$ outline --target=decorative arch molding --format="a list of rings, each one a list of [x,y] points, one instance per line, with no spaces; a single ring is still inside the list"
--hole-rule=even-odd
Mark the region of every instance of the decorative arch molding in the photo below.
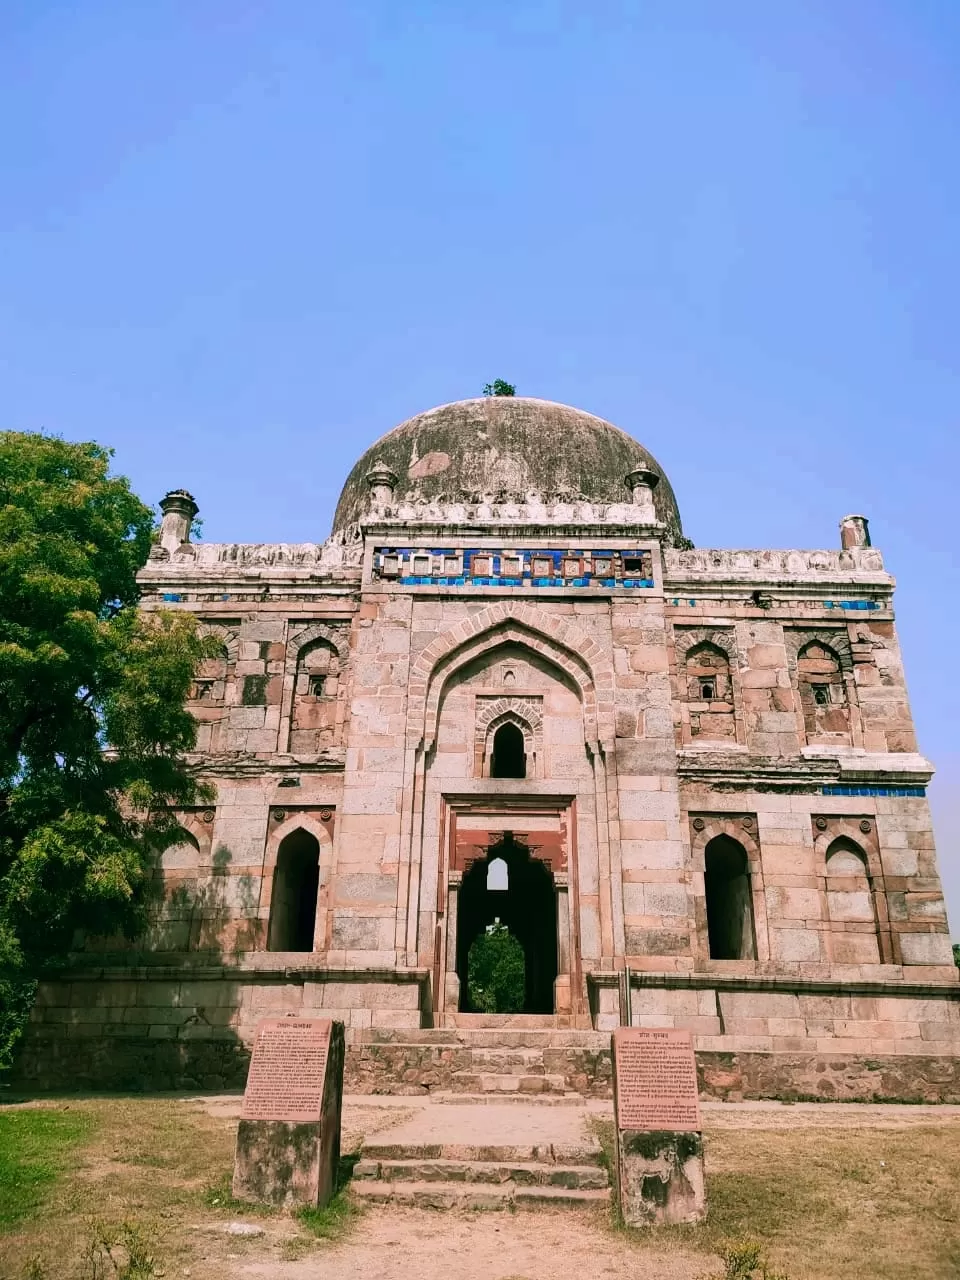
[[[842,673],[852,675],[854,667],[849,637],[846,628],[809,629],[787,628],[784,632],[784,640],[790,669],[795,671],[800,653],[811,644],[819,644],[837,657]]]
[[[413,665],[409,681],[412,745],[430,750],[435,742],[442,691],[456,672],[479,657],[511,642],[525,648],[560,670],[579,692],[584,709],[585,737],[588,744],[612,744],[614,737],[613,709],[614,669],[598,643],[581,629],[563,618],[555,618],[527,604],[512,601],[498,603],[440,635],[420,654]]]
[[[349,654],[348,635],[345,628],[340,628],[320,623],[314,623],[291,635],[287,641],[286,652],[286,666],[295,665],[302,651],[317,640],[325,641],[333,648],[341,662],[345,663]]]
[[[577,693],[583,708],[585,741],[594,750],[600,737],[596,691],[588,673],[575,659],[546,639],[528,631],[525,627],[507,623],[496,627],[467,642],[436,669],[429,685],[424,711],[423,748],[429,752],[435,744],[443,694],[458,673],[478,659],[508,645],[514,645],[527,650],[555,669]]]
[[[212,845],[212,841],[216,811],[212,808],[197,808],[188,810],[180,809],[168,811],[176,824],[196,842],[200,857],[201,864],[209,864]],[[170,839],[165,847],[170,847],[175,841]]]
[[[451,679],[467,665],[507,645],[517,645],[552,668],[580,698],[584,747],[591,762],[592,779],[585,783],[585,794],[590,794],[596,831],[599,884],[599,954],[604,963],[624,953],[624,932],[618,789],[615,750],[615,680],[612,660],[597,641],[571,618],[515,599],[501,600],[463,619],[434,638],[412,662],[408,680],[406,762],[408,781],[401,813],[401,862],[405,862],[398,887],[397,950],[405,953],[408,964],[421,963],[432,954],[433,938],[421,927],[434,894],[438,851],[435,842],[424,841],[424,823],[432,820],[434,798],[426,789],[431,756],[435,747],[441,701]]]
[[[542,745],[542,714],[536,699],[518,697],[497,699],[494,706],[478,711],[475,733],[475,777],[489,777],[493,750],[493,740],[499,728],[508,723],[515,725],[523,736],[525,753],[527,760],[527,778],[541,777]]]
[[[286,810],[286,815],[282,820],[276,821],[277,809],[271,810],[269,829],[267,835],[267,847],[265,867],[273,865],[280,844],[292,831],[301,828],[315,837],[323,849],[324,844],[332,846],[333,836],[332,828],[333,824],[332,817],[325,821],[320,817],[321,812],[325,813],[329,810]]]
[[[869,816],[830,816],[816,815],[813,820],[814,847],[818,857],[818,874],[823,874],[828,849],[840,838],[844,838],[857,846],[863,854],[867,873],[872,877],[882,877],[882,870],[875,817]]]
[[[699,960],[709,963],[710,954],[707,924],[705,876],[707,845],[718,836],[726,836],[739,844],[746,854],[752,900],[756,953],[756,961],[740,961],[734,962],[749,967],[767,962],[770,958],[762,861],[756,814],[690,814],[690,825],[692,868],[696,915],[696,943]]]
[[[716,628],[675,628],[675,640],[677,653],[681,666],[685,663],[691,651],[702,646],[711,646],[721,651],[727,656],[731,669],[739,667],[737,648],[733,631]]]
[[[239,654],[239,636],[237,628],[211,623],[200,623],[198,627],[199,634],[204,637],[209,636],[214,638],[222,644],[229,668],[236,664]]]
[[[478,703],[476,718],[476,738],[483,741],[489,726],[510,711],[532,733],[536,734],[542,730],[542,707],[540,698],[525,696],[507,696],[486,699]]]

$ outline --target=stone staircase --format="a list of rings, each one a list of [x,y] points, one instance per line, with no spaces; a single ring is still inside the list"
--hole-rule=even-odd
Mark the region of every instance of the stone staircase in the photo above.
[[[455,1142],[393,1144],[386,1140],[364,1143],[362,1156],[353,1170],[351,1194],[366,1203],[399,1203],[431,1208],[512,1209],[552,1206],[584,1208],[607,1204],[610,1198],[610,1184],[598,1141],[587,1139],[571,1143],[517,1143],[485,1147]]]
[[[605,1098],[611,1095],[610,1039],[607,1033],[550,1026],[517,1026],[485,1018],[478,1023],[433,1029],[366,1029],[348,1050],[345,1083],[348,1092],[429,1095],[434,1099],[507,1101],[539,1099],[575,1103],[587,1097]]]

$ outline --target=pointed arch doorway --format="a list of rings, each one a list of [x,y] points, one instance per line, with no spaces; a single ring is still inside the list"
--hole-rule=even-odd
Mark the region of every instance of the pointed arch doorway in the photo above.
[[[494,1012],[514,1016],[575,1015],[585,1009],[579,951],[576,861],[576,801],[569,797],[444,797],[442,814],[447,852],[445,872],[439,877],[437,938],[434,951],[434,1005],[441,1017]],[[479,998],[471,989],[471,954],[493,932],[507,949],[522,950],[522,996],[516,996],[518,981],[513,981],[510,1008],[493,1008],[489,989]]]
[[[459,985],[459,1012],[554,1014],[554,990],[558,967],[556,892],[553,875],[547,865],[531,857],[529,850],[507,831],[497,843],[491,845],[485,858],[475,860],[463,876],[459,891],[456,968]],[[519,989],[506,998],[511,1007],[491,1007],[482,1000],[477,981],[476,946],[499,932],[498,926],[505,928],[523,951],[522,1005]]]

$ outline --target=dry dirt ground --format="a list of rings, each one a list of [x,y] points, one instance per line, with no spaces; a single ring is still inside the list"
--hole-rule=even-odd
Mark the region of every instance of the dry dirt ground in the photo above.
[[[606,1275],[632,1280],[698,1280],[719,1270],[716,1251],[723,1240],[755,1236],[764,1242],[771,1262],[793,1280],[932,1280],[960,1276],[960,1108],[836,1105],[716,1104],[704,1106],[710,1215],[703,1227],[634,1232],[617,1229],[609,1212],[560,1210],[508,1213],[462,1213],[384,1207],[353,1211],[346,1200],[317,1223],[321,1236],[289,1214],[251,1211],[228,1196],[239,1097],[88,1097],[26,1102],[21,1106],[72,1110],[90,1118],[89,1131],[62,1160],[61,1171],[31,1215],[0,1233],[0,1280],[95,1280],[89,1249],[98,1222],[112,1230],[126,1220],[147,1238],[155,1261],[148,1275],[214,1280],[492,1280],[586,1280]],[[407,1098],[349,1098],[344,1109],[344,1151],[356,1150],[363,1137],[397,1127],[432,1135],[443,1122],[444,1107]],[[476,1106],[462,1123],[475,1124],[479,1141],[494,1125],[535,1126],[538,1132],[580,1125],[600,1134],[612,1123],[607,1105],[519,1108]],[[238,1222],[263,1234],[230,1234]],[[116,1280],[108,1265],[102,1280]]]

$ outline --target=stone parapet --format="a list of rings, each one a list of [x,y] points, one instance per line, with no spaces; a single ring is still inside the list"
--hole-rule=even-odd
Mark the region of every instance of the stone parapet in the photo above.
[[[893,578],[885,571],[881,552],[875,547],[856,547],[843,550],[760,549],[746,550],[700,548],[688,550],[664,548],[664,566],[665,580],[669,587],[726,582],[748,583],[753,581],[793,586],[836,581],[862,584],[893,590]]]

